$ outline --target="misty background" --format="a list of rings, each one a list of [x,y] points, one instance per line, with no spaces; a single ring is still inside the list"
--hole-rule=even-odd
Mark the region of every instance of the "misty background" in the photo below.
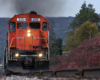
[[[45,17],[66,17],[71,16],[76,17],[74,16],[78,13],[81,6],[84,1],[86,1],[87,4],[91,4],[90,3],[94,5],[94,9],[95,8],[97,13],[99,13],[100,11],[99,7],[100,5],[99,6],[100,1],[98,0],[94,1],[96,0],[0,0],[0,17],[13,17],[16,13],[16,15],[18,14],[25,13],[29,13],[29,12],[34,10],[35,11],[39,14]]]
[[[2,12],[1,10],[2,14],[4,14],[8,16],[8,17],[16,14],[29,13],[31,11],[36,11],[37,13],[42,15],[43,16],[57,16],[61,14],[62,14],[63,10],[65,6],[66,5],[65,0],[1,0],[0,3],[0,8],[2,8]]]

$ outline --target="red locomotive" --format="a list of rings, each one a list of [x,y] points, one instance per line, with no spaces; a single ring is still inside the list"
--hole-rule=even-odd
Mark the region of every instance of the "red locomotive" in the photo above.
[[[7,40],[7,48],[5,48],[4,57],[4,71],[8,70],[14,72],[20,72],[24,73],[31,72],[38,70],[48,70],[49,68],[49,55],[50,57],[49,50],[49,24],[47,20],[43,17],[39,15],[36,14],[36,12],[32,11],[28,14],[22,14],[16,15],[12,18],[10,20],[8,23],[8,27]]]

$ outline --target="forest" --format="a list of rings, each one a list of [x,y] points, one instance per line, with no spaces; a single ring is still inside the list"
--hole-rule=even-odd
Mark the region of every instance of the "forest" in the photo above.
[[[65,43],[67,44],[63,47],[63,51],[66,51],[66,53],[60,56],[61,55],[58,55],[54,57],[51,58],[50,66],[50,70],[56,70],[61,69],[74,68],[91,67],[95,67],[100,66],[100,26],[99,22],[100,24],[100,19],[99,14],[95,13],[95,9],[94,9],[92,4],[88,4],[88,7],[85,2],[82,5],[80,11],[79,9],[79,13],[77,13],[73,21],[72,22],[69,27],[71,29],[65,34],[67,34]]]

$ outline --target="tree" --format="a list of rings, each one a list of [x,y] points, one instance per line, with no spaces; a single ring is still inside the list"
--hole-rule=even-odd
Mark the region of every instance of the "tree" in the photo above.
[[[60,38],[56,38],[56,35],[53,29],[55,27],[55,23],[53,19],[52,18],[48,18],[49,24],[49,31],[50,33],[49,38],[50,42],[49,40],[50,53],[51,57],[55,56],[56,55],[61,55],[62,53],[62,40]]]
[[[73,35],[68,38],[67,37],[66,44],[66,50],[69,51],[70,51],[77,47],[80,43],[80,41],[78,37],[77,39],[77,35],[73,34],[75,35]]]
[[[67,32],[66,43],[66,47],[68,51],[71,50],[72,50],[78,46],[83,40],[88,39],[94,36],[98,31],[96,30],[99,30],[98,26],[97,22],[98,23],[100,19],[98,14],[96,12],[95,14],[95,9],[94,9],[92,4],[89,4],[87,7],[85,1],[82,5],[80,10],[79,13],[76,14],[75,18],[71,24],[70,25],[71,31]],[[99,35],[98,33],[97,35]]]
[[[52,18],[48,18],[49,24],[49,42],[50,52],[50,56],[54,56],[55,55],[57,51],[55,50],[57,50],[57,46],[55,45],[56,43],[56,36],[54,35],[56,35],[53,29],[55,27],[55,23],[53,19]]]
[[[98,33],[98,25],[97,27],[96,23],[92,23],[88,21],[85,22],[79,27],[77,32],[76,33],[77,36],[80,40],[80,42],[85,41],[83,40],[88,39],[94,37],[95,34]]]
[[[67,51],[73,50],[75,48],[79,46],[81,42],[82,42],[86,39],[88,39],[94,37],[97,32],[98,34],[98,25],[97,27],[96,23],[92,23],[89,21],[87,21],[83,23],[80,27],[75,29],[74,31],[74,35],[71,35],[68,39],[67,37],[66,46]]]
[[[60,38],[59,37],[56,41],[57,44],[56,44],[58,48],[57,54],[60,55],[62,55],[62,39]]]
[[[70,29],[71,27],[74,31],[76,29],[74,28],[80,27],[80,25],[87,21],[90,21],[92,23],[98,23],[100,19],[98,14],[96,12],[95,14],[95,9],[94,9],[92,4],[89,4],[87,8],[85,1],[82,5],[80,10],[79,13],[77,13],[75,18],[71,24],[70,25]]]

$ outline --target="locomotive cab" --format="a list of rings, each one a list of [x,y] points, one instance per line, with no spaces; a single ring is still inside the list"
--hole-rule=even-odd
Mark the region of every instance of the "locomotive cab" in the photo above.
[[[4,66],[5,70],[8,70],[14,72],[20,72],[24,73],[31,72],[38,70],[48,70],[49,68],[49,55],[50,57],[49,50],[49,24],[47,20],[43,17],[39,15],[35,14],[20,14],[18,15],[17,15],[10,19],[9,23],[8,24],[7,42],[7,47],[5,48],[4,59]]]

